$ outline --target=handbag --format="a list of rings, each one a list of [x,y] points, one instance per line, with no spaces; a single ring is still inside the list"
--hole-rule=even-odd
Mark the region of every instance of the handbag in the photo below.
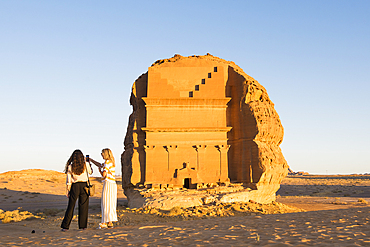
[[[89,196],[94,196],[95,194],[95,185],[90,183],[89,179],[89,175],[87,171],[86,169],[86,171],[88,179],[88,183],[87,187],[84,187],[84,189],[88,195]]]

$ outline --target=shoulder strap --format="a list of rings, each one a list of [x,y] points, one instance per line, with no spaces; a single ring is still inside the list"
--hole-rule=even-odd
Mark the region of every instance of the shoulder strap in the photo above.
[[[85,163],[85,168],[88,180],[88,184],[89,188],[91,185],[89,180],[89,176],[86,165]]]

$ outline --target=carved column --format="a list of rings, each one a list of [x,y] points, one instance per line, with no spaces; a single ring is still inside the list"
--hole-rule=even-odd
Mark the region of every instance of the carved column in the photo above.
[[[205,163],[205,159],[204,161],[205,155],[205,151],[207,147],[207,145],[196,145],[192,147],[195,148],[195,149],[197,153],[197,167],[196,167],[198,171],[202,169],[204,167],[202,167]]]
[[[164,147],[166,151],[168,156],[167,157],[167,171],[169,171],[169,172],[175,169],[175,164],[174,164],[176,153],[178,146],[176,145],[166,145],[168,146],[164,146]]]
[[[219,177],[219,181],[222,182],[228,181],[228,159],[227,154],[230,147],[230,145],[217,145],[215,146],[220,153],[220,166],[219,170],[220,172]]]
[[[146,156],[146,160],[145,175],[145,183],[147,184],[151,184],[154,180],[154,168],[152,163],[155,157],[155,154],[154,154],[156,146],[154,145],[145,145],[144,147]]]

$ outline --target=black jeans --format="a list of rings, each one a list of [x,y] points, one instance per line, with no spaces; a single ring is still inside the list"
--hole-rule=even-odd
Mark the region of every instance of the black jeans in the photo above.
[[[71,189],[70,189],[68,206],[63,220],[61,226],[61,228],[65,229],[69,229],[69,227],[73,217],[73,213],[76,202],[78,198],[78,224],[80,229],[87,228],[88,215],[89,197],[83,187],[87,187],[87,182],[75,182],[77,183],[72,183]]]

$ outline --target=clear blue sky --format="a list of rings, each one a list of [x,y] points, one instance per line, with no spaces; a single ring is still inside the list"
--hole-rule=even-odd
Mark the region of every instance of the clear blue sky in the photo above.
[[[155,60],[172,57],[175,53],[185,56],[210,54],[233,61],[265,87],[280,117],[285,130],[284,141],[280,148],[293,171],[306,171],[316,174],[345,174],[370,172],[370,133],[369,129],[370,115],[370,1],[351,0],[315,1],[307,0],[249,1],[76,1],[0,1],[0,172],[33,168],[51,169],[61,171],[73,150],[78,148],[99,161],[101,148],[111,147],[118,164],[123,150],[123,140],[127,126],[127,119],[131,111],[129,99],[132,84]]]

